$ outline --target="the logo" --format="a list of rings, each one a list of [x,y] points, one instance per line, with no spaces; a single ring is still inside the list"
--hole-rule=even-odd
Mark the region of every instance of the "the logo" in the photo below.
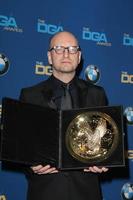
[[[90,29],[88,28],[83,28],[82,37],[82,39],[95,42],[97,45],[110,46],[111,46],[111,43],[108,42],[106,34],[104,32],[100,32],[90,31]]]
[[[46,20],[38,19],[37,27],[37,31],[41,33],[47,33],[52,35],[58,32],[63,31],[63,27],[62,26],[58,26],[54,24],[46,24],[45,21]]]
[[[121,83],[132,84],[133,84],[133,74],[128,74],[128,72],[122,72],[121,75]]]
[[[52,67],[48,65],[44,65],[43,62],[38,62],[37,60],[35,67],[35,74],[40,75],[46,75],[50,76],[52,73]]]
[[[124,33],[123,40],[123,45],[128,46],[133,46],[133,35],[132,37],[128,34]]]
[[[6,196],[4,195],[0,195],[0,200],[6,200]]]
[[[125,183],[122,188],[121,191],[121,195],[123,200],[133,200],[133,184],[131,183]]]
[[[86,69],[85,70],[85,76],[88,81],[94,84],[98,82],[100,78],[100,73],[98,67],[94,65],[88,65]]]
[[[133,150],[128,150],[127,154],[127,158],[133,161]]]
[[[133,107],[127,107],[124,112],[124,114],[126,118],[127,122],[129,125],[133,125]]]
[[[0,27],[4,28],[3,29],[3,30],[10,31],[18,32],[22,33],[23,31],[23,30],[19,28],[16,22],[16,19],[14,17],[10,17],[2,15],[0,15]]]
[[[3,75],[8,71],[9,67],[9,61],[7,57],[3,54],[0,54],[0,76]]]

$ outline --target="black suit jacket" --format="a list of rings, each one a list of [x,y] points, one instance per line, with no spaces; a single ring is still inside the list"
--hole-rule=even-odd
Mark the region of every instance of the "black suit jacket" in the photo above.
[[[84,172],[81,170],[78,171],[60,172],[55,174],[39,175],[33,173],[33,172],[29,171],[27,175],[28,181],[28,200],[67,200],[100,200],[101,198],[100,190],[99,185],[97,174]],[[34,86],[28,88],[22,89],[20,96],[20,100],[37,105],[54,108],[56,109],[56,105],[54,103],[52,99],[53,95],[53,83],[51,77],[49,79]],[[97,106],[102,106],[107,105],[107,99],[104,91],[102,87],[93,85],[83,80],[76,78],[76,85],[78,93],[78,97],[79,107],[81,108]]]

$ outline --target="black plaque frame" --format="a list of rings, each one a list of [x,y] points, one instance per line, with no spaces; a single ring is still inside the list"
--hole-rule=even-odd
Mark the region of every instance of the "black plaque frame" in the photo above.
[[[99,166],[116,167],[121,167],[125,165],[124,151],[124,144],[123,121],[123,111],[122,106],[109,106],[78,109],[69,110],[63,111],[56,111],[56,110],[26,103],[21,102],[17,100],[9,98],[3,98],[2,105],[1,145],[1,160],[13,162],[28,165],[46,164],[50,164],[62,170],[76,169],[80,169],[95,165]],[[113,153],[107,158],[105,160],[92,162],[92,161],[85,163],[78,160],[71,156],[67,149],[65,141],[66,133],[68,126],[73,119],[78,115],[90,111],[96,111],[105,113],[111,117],[115,122],[118,127],[119,133],[119,138],[118,145]]]

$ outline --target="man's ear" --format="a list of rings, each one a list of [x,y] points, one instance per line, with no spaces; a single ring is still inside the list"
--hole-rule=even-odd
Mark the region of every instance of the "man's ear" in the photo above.
[[[49,64],[52,65],[51,52],[48,51],[47,54]]]
[[[79,51],[79,56],[78,61],[79,59],[78,65],[81,61],[81,51]]]

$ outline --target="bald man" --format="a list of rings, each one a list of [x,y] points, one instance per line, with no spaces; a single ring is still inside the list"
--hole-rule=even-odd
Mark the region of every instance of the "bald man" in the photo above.
[[[37,105],[54,108],[59,110],[62,109],[61,104],[61,98],[63,94],[63,86],[69,85],[72,101],[72,108],[81,108],[99,106],[103,106],[107,105],[107,100],[106,95],[103,88],[99,86],[93,85],[83,80],[79,79],[76,75],[76,70],[80,62],[81,58],[81,50],[79,46],[78,41],[74,35],[69,32],[64,31],[58,33],[52,37],[47,55],[49,63],[52,67],[53,72],[51,76],[47,80],[29,88],[25,88],[21,90],[20,99],[21,101],[31,103]],[[99,183],[97,173],[106,172],[108,169],[104,167],[89,167],[83,170],[67,171],[63,172],[49,165],[38,165],[36,166],[32,166],[29,171],[27,169],[28,187],[27,200],[101,200],[102,198],[100,191]]]

